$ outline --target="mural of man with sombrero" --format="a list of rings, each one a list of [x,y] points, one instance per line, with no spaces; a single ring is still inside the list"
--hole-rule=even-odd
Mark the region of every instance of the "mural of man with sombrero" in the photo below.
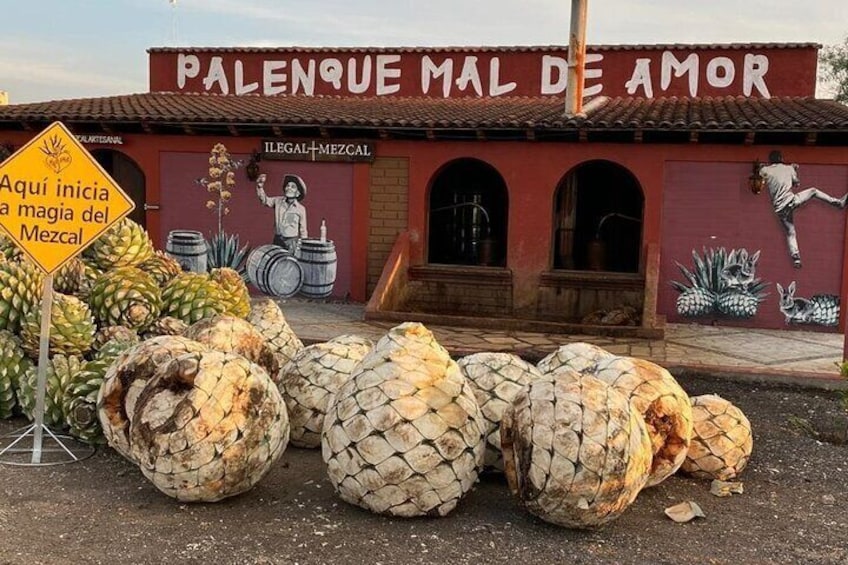
[[[256,182],[256,190],[258,198],[263,205],[274,209],[275,217],[275,227],[274,244],[279,245],[294,255],[299,255],[300,240],[307,237],[307,222],[306,209],[300,202],[305,198],[307,191],[306,185],[302,178],[293,174],[285,174],[282,182],[283,196],[267,196],[264,190],[266,175],[261,173]]]

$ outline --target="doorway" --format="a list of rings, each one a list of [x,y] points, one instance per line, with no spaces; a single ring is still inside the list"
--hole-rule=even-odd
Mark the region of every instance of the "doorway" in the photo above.
[[[90,152],[95,159],[131,199],[135,203],[135,207],[128,217],[146,230],[146,214],[145,210],[146,196],[146,184],[144,172],[133,160],[121,152],[110,149],[96,149]]]

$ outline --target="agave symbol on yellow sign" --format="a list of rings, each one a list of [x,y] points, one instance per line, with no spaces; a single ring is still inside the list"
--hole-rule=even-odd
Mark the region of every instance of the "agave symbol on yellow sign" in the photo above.
[[[45,139],[40,150],[48,156],[45,159],[45,164],[53,171],[57,174],[69,166],[72,161],[72,157],[61,140],[58,135],[54,135],[49,140]]]

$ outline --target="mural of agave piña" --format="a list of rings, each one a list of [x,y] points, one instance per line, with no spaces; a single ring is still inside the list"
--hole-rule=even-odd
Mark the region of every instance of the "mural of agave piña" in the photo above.
[[[766,289],[769,284],[756,277],[756,264],[759,259],[760,251],[750,254],[746,248],[733,249],[728,253],[724,247],[716,249],[712,248],[704,248],[702,257],[693,248],[692,253],[694,267],[690,269],[676,261],[678,267],[686,279],[686,283],[671,280],[671,285],[680,292],[676,304],[678,314],[687,317],[723,315],[728,317],[748,319],[754,317],[757,313],[759,305],[767,296]]]
[[[795,296],[796,282],[792,281],[785,289],[781,284],[776,283],[777,290],[780,295],[780,311],[784,314],[786,324],[815,324],[825,326],[836,326],[839,320],[840,306],[840,297],[832,294],[816,294],[808,299]]]

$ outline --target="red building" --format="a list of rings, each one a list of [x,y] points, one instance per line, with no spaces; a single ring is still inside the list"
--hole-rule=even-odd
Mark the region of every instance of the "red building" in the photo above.
[[[0,107],[0,143],[19,147],[54,120],[63,120],[137,203],[134,215],[161,248],[172,230],[189,229],[210,233],[217,219],[205,209],[205,192],[194,180],[205,175],[210,148],[219,141],[245,163],[252,159],[267,176],[268,195],[281,195],[283,176],[295,173],[305,181],[309,237],[317,237],[322,218],[339,257],[331,296],[369,302],[368,316],[429,321],[459,315],[464,322],[519,327],[659,334],[666,320],[779,328],[788,324],[835,329],[839,298],[845,287],[845,213],[839,203],[828,205],[820,194],[841,198],[848,190],[848,107],[814,97],[818,44],[736,44],[710,45],[590,46],[586,57],[584,111],[570,118],[563,113],[566,49],[558,47],[347,49],[180,49],[149,49],[150,93]],[[256,247],[272,242],[275,212],[258,202],[254,182],[240,169],[225,229]],[[779,152],[800,183],[779,188],[763,168]],[[792,228],[803,262],[797,267],[786,234]],[[638,325],[618,328],[628,310],[632,308]],[[767,181],[760,194],[752,193],[752,175]],[[780,192],[793,203],[779,210]]]

